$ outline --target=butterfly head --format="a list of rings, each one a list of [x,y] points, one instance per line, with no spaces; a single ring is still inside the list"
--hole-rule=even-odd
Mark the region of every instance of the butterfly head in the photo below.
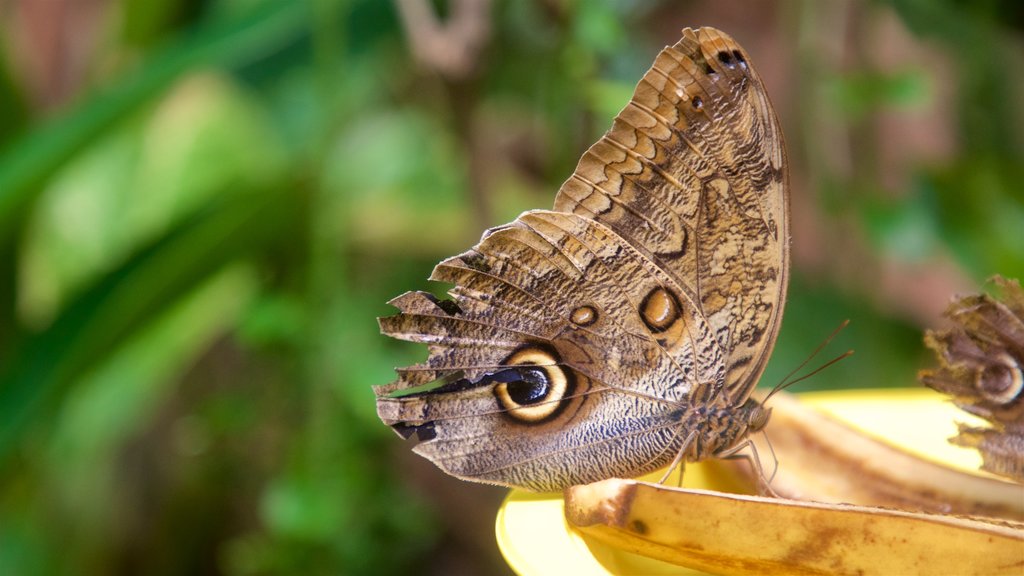
[[[747,428],[749,433],[754,433],[762,431],[766,427],[771,415],[771,409],[765,407],[753,399],[747,400]]]

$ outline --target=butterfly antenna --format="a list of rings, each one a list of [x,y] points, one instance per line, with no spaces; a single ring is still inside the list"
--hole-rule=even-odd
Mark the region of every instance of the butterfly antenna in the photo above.
[[[812,353],[799,365],[784,377],[780,383],[775,386],[765,398],[765,402],[778,392],[786,388],[811,377],[834,364],[848,357],[854,353],[853,350],[849,350],[834,358],[807,374],[792,380],[790,380],[795,374],[801,370],[814,358],[844,329],[850,324],[848,319],[842,322],[826,339],[822,341]]]

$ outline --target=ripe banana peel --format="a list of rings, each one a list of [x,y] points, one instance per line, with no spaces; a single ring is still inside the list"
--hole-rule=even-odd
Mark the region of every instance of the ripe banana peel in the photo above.
[[[774,467],[771,454],[775,454],[778,464],[770,487],[777,495],[796,500],[858,504],[934,513],[990,517],[1024,521],[1024,486],[999,479],[960,471],[916,456],[888,444],[808,406],[790,394],[776,394],[769,403],[772,409],[771,421],[765,433],[751,438],[763,462],[764,474],[772,475]],[[758,474],[747,462],[737,462],[751,484],[756,483]]]
[[[1019,523],[1000,525],[964,518],[849,505],[826,504],[674,488],[632,480],[613,479],[567,489],[565,507],[567,521],[587,536],[616,547],[669,562],[718,574],[1016,574],[1024,571],[1024,531]]]
[[[565,513],[568,523],[589,538],[623,549],[680,565],[716,573],[756,574],[771,573],[810,574],[841,573],[878,574],[1024,574],[1024,486],[946,468],[892,447],[781,394],[770,401],[773,413],[767,432],[780,466],[770,486],[780,499],[673,488],[658,484],[614,479],[566,490]],[[772,451],[762,437],[753,439],[767,475],[772,474]],[[744,467],[749,478],[760,477],[750,466]]]

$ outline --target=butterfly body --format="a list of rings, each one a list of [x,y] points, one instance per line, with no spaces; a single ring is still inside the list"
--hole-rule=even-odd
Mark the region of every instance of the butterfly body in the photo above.
[[[692,461],[726,453],[767,420],[767,411],[749,397],[769,355],[780,322],[788,272],[788,207],[785,159],[778,122],[745,53],[731,39],[712,29],[685,30],[679,43],[662,51],[607,134],[589,150],[557,194],[553,210],[528,211],[511,223],[487,231],[475,248],[438,264],[430,279],[453,284],[452,300],[439,300],[423,292],[409,292],[391,301],[401,313],[380,320],[383,333],[430,346],[426,363],[398,369],[398,381],[376,389],[379,416],[401,434],[421,439],[415,450],[452,474],[466,479],[547,491],[615,476],[636,476],[664,466],[680,456]]]

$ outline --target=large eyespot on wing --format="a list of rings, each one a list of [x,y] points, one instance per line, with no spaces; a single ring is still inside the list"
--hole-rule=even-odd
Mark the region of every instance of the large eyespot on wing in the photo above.
[[[398,369],[399,381],[378,390],[378,396],[421,385],[457,372],[470,382],[507,366],[505,361],[527,342],[555,349],[569,366],[606,386],[682,402],[693,380],[718,380],[722,373],[722,352],[715,350],[714,338],[692,302],[661,271],[609,229],[592,220],[571,214],[532,210],[514,222],[489,232],[474,249],[440,263],[435,269],[433,279],[457,283],[450,293],[456,300],[446,311],[435,300],[420,293],[409,293],[392,301],[402,313],[379,320],[384,335],[430,345],[430,354],[425,364]],[[672,328],[654,337],[637,310],[642,300],[656,287],[668,287],[679,296],[671,319]]]
[[[555,490],[571,484],[641,474],[671,462],[685,436],[679,436],[679,409],[696,378],[722,379],[721,355],[693,303],[678,294],[670,279],[605,226],[574,214],[534,211],[490,233],[471,251],[441,263],[434,276],[457,281],[451,304],[418,292],[393,299],[401,314],[380,320],[384,334],[430,345],[425,364],[399,369],[399,381],[377,389],[378,416],[402,435],[421,440],[414,450],[451,474],[465,479],[540,490]],[[655,339],[646,321],[665,328]],[[643,306],[644,297],[661,289],[665,291]]]
[[[518,367],[508,372],[514,372],[519,378],[506,382],[500,382],[494,388],[494,394],[502,410],[513,419],[528,424],[543,422],[558,414],[565,405],[575,386],[575,377],[571,370],[559,365],[559,358],[549,349],[534,345],[528,345],[514,353],[502,363],[505,365]]]

